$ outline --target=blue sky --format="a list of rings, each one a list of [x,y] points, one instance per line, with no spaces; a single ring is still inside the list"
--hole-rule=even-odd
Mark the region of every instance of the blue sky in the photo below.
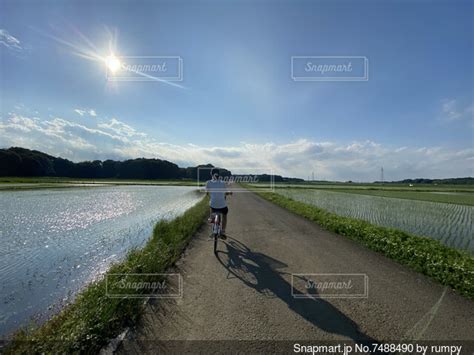
[[[232,168],[271,168],[275,173],[306,178],[314,171],[317,178],[362,181],[378,180],[380,167],[384,166],[386,179],[429,177],[472,176],[474,163],[473,134],[473,1],[110,1],[0,1],[1,98],[0,147],[17,145],[41,150],[74,160],[141,157],[164,158],[184,166],[208,162]],[[141,82],[109,82],[105,74],[105,63],[87,59],[76,54],[93,53],[103,58],[111,54],[110,41],[116,56],[180,56],[183,61],[183,81],[176,86],[161,81]],[[369,81],[293,81],[290,68],[291,56],[366,56],[369,62]]]

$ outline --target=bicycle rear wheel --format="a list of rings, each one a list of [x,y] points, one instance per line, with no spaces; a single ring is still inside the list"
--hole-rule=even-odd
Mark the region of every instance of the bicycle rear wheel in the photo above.
[[[217,233],[214,233],[214,254],[217,255],[217,249],[218,237]]]

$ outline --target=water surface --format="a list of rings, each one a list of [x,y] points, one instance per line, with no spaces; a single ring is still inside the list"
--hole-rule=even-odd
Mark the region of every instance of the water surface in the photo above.
[[[40,320],[57,309],[61,303],[69,301],[79,289],[105,271],[113,261],[121,260],[130,248],[142,246],[149,239],[154,224],[161,219],[170,219],[182,213],[201,199],[202,195],[198,194],[195,187],[175,186],[112,186],[102,187],[55,189],[45,189],[18,191],[0,191],[0,335],[4,335],[27,323],[34,317]]]
[[[313,189],[278,189],[277,192],[283,195],[305,203],[311,204],[342,216],[350,217],[364,220],[377,225],[399,229],[416,235],[430,237],[438,240],[451,247],[467,251],[474,255],[474,237],[472,221],[474,210],[473,206],[403,199],[366,195],[317,190]]]

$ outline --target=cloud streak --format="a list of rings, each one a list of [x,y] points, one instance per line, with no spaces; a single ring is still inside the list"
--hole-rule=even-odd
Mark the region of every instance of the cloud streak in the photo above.
[[[11,50],[16,51],[16,52],[24,50],[24,48],[19,39],[13,36],[5,29],[0,29],[0,44]]]
[[[74,111],[76,113],[82,117],[86,115],[93,117],[97,117],[97,114],[95,110],[91,109],[88,110],[76,108]]]

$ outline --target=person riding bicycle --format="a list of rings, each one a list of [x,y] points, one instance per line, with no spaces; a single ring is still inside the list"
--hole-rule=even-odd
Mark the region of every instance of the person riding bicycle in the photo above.
[[[226,239],[225,233],[227,222],[228,206],[227,208],[226,196],[230,194],[227,190],[227,186],[220,176],[220,171],[216,168],[211,169],[211,180],[208,180],[206,184],[206,191],[210,196],[210,213],[221,213],[223,217],[222,220],[222,229],[221,238]]]

